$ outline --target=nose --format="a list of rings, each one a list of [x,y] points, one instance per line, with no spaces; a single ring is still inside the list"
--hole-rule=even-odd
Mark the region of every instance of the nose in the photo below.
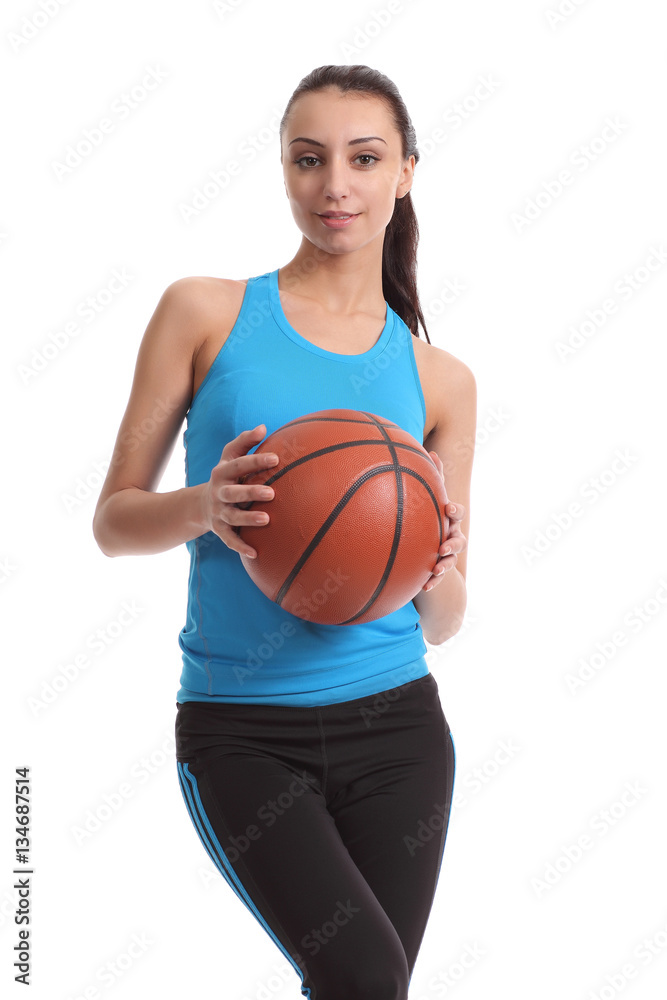
[[[331,157],[324,170],[323,189],[324,196],[336,202],[349,194],[349,180],[346,163],[343,159],[336,157]]]

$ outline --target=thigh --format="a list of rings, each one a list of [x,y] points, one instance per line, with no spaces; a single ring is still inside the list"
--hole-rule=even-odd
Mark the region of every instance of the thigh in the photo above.
[[[387,693],[396,696],[375,717],[366,715],[367,736],[363,738],[364,758],[357,776],[330,801],[329,807],[349,853],[391,921],[401,939],[411,977],[430,913],[440,872],[451,808],[455,770],[455,750],[449,727],[441,707],[435,678],[429,675],[414,683]]]
[[[360,997],[407,997],[408,970],[403,948],[394,926],[346,848],[317,781],[305,771],[271,754],[269,748],[233,748],[228,742],[218,753],[210,746],[205,754],[188,756],[177,752],[179,777],[186,806],[205,849],[223,877],[292,964],[302,981],[301,992],[312,1000],[337,1000]]]

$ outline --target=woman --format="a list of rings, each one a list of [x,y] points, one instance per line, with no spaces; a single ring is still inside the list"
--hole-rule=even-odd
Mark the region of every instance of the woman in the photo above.
[[[243,281],[203,277],[181,278],[165,289],[140,346],[132,391],[94,519],[93,531],[101,550],[110,556],[159,552],[185,542],[191,557],[186,625],[178,637],[184,663],[177,697],[176,756],[182,795],[201,841],[224,878],[290,961],[309,1000],[405,1000],[437,885],[450,813],[455,766],[454,743],[426,662],[424,636],[437,645],[459,630],[466,604],[466,541],[476,406],[475,378],[463,363],[418,336],[424,322],[416,287],[417,224],[409,193],[418,156],[413,126],[394,83],[368,66],[320,66],[303,79],[289,101],[279,130],[285,189],[303,241],[286,266]],[[407,606],[374,622],[344,626],[321,625],[294,617],[264,596],[245,571],[239,555],[257,556],[238,534],[240,525],[268,523],[271,499],[243,478],[271,464],[271,455],[253,452],[266,434],[299,415],[326,408],[348,408],[383,414],[424,442],[456,502],[447,501],[450,530],[428,583]],[[154,493],[185,416],[186,488],[169,493]],[[268,514],[236,505],[262,499]]]

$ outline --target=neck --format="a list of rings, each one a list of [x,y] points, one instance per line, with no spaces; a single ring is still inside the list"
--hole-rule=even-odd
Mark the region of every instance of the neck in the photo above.
[[[371,314],[385,315],[385,301],[382,289],[382,249],[384,232],[379,238],[350,253],[332,254],[320,249],[304,237],[298,251],[289,263],[279,269],[279,285],[281,292],[316,300],[327,311],[340,314],[364,312]]]

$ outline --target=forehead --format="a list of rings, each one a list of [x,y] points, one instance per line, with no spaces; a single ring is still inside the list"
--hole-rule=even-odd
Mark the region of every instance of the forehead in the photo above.
[[[362,136],[378,135],[385,139],[388,144],[399,139],[390,110],[386,102],[376,95],[357,92],[343,93],[337,90],[328,89],[300,95],[293,104],[285,132],[285,138],[288,143],[296,135],[305,135],[323,142],[334,141],[340,134],[344,139]]]

